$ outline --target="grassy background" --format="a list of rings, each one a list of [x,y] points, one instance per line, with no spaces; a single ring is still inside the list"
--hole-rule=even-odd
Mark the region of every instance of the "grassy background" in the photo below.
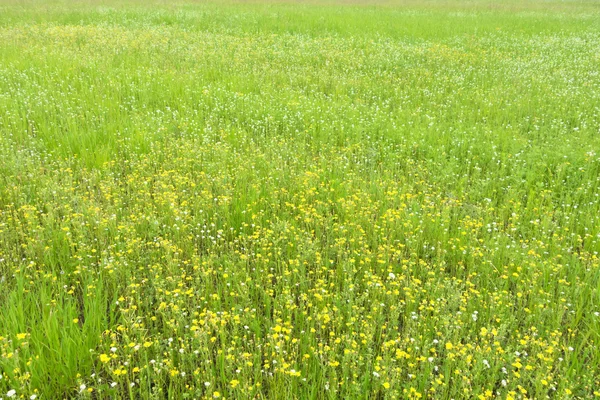
[[[587,398],[600,395],[599,309],[600,57],[600,6],[594,1],[276,2],[4,2],[0,3],[0,382],[0,398],[16,390],[15,396],[47,398],[410,398]]]

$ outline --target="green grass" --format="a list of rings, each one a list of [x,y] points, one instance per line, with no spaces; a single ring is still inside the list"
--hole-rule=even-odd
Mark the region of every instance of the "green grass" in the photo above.
[[[0,2],[0,398],[40,398],[138,399],[227,398],[301,399],[396,398],[589,398],[600,395],[600,7],[596,1],[424,1],[276,3],[127,2],[16,2]]]

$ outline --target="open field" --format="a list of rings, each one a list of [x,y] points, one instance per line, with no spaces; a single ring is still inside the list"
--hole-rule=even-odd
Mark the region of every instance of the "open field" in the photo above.
[[[600,398],[600,5],[594,1],[367,1],[207,3],[197,2],[49,2],[0,1],[0,399],[201,399],[335,399]]]

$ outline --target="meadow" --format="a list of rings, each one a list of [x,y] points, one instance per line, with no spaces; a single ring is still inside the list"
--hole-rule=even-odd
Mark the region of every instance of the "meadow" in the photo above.
[[[386,0],[299,2],[0,1],[0,399],[591,399],[600,395],[600,5],[594,1]]]

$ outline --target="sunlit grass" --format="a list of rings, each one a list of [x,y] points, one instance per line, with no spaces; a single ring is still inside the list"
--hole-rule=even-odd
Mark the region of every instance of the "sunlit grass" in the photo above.
[[[0,12],[0,398],[316,398],[589,398],[600,395],[600,258],[600,44],[600,16],[597,2],[457,2],[281,3],[1,2]]]

